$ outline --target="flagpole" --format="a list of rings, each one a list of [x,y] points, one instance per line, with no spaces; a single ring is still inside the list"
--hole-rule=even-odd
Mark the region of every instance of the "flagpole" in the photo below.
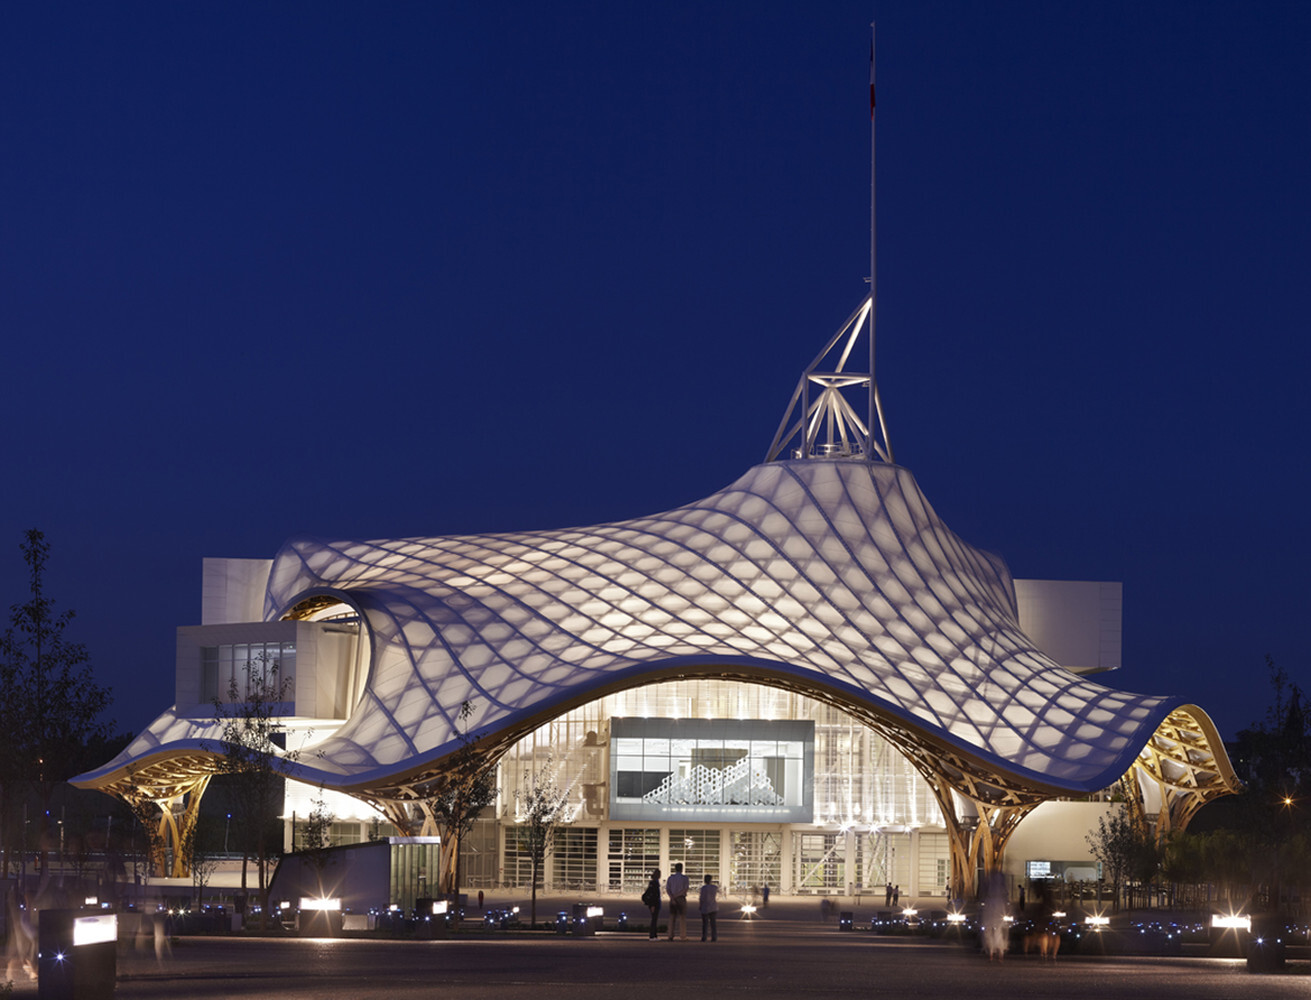
[[[874,444],[876,428],[881,423],[877,405],[875,373],[875,337],[877,302],[877,269],[875,157],[875,24],[871,23],[870,61],[870,112],[871,128],[870,132],[871,150],[870,192],[870,298],[868,346],[869,350],[869,390],[868,409],[869,459],[873,459],[875,452]]]

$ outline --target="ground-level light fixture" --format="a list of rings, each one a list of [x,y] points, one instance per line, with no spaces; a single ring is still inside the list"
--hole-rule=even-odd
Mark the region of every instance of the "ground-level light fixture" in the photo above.
[[[1239,914],[1213,914],[1211,927],[1222,929],[1239,929],[1251,932],[1251,917]]]

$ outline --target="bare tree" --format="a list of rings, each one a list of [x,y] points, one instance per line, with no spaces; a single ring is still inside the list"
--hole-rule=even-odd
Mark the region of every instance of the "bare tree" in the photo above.
[[[566,794],[558,788],[551,773],[551,762],[549,757],[544,766],[532,774],[527,788],[516,793],[519,825],[514,831],[520,851],[528,855],[531,865],[531,896],[530,927],[535,926],[537,893],[546,857],[550,850],[557,829],[563,818]]]
[[[194,828],[185,847],[188,857],[188,865],[196,895],[196,907],[198,911],[202,908],[204,893],[218,867],[219,859],[213,852],[202,847],[197,843]]]

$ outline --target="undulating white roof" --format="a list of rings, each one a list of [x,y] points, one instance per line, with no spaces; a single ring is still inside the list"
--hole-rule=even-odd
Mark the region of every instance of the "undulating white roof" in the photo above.
[[[905,468],[856,460],[807,460],[761,464],[707,499],[652,516],[586,528],[538,532],[365,541],[291,540],[275,558],[265,612],[274,619],[314,593],[343,595],[365,615],[374,650],[366,695],[339,731],[318,745],[305,766],[332,784],[367,785],[453,750],[458,712],[466,700],[475,708],[469,727],[492,734],[543,712],[684,665],[754,666],[840,697],[946,741],[1008,773],[1046,785],[1083,791],[1106,787],[1122,774],[1178,699],[1126,694],[1069,673],[1037,650],[1019,628],[1011,579],[1002,561],[967,545],[942,524]]]
[[[809,459],[761,464],[707,499],[631,521],[552,531],[369,541],[291,540],[273,561],[265,617],[276,620],[311,595],[336,595],[361,610],[371,640],[372,660],[364,696],[340,729],[305,753],[296,769],[304,779],[352,789],[383,783],[454,750],[460,706],[467,700],[475,710],[466,727],[491,735],[617,688],[641,684],[680,668],[747,668],[802,688],[825,692],[956,748],[1021,781],[1078,792],[1105,788],[1125,772],[1163,718],[1182,700],[1123,693],[1075,675],[1043,655],[1019,628],[1011,578],[1002,561],[963,542],[940,521],[907,469],[852,459]],[[94,777],[135,761],[202,749],[218,738],[212,722],[167,713]]]

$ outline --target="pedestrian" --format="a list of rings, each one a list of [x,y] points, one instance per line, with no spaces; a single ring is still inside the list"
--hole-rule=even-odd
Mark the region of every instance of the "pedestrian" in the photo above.
[[[892,905],[895,906],[899,905],[899,898],[900,894],[899,883],[898,885],[894,885],[892,893]]]
[[[889,907],[892,905],[893,887],[890,881],[886,883],[885,890],[885,906]]]
[[[713,882],[710,874],[706,874],[699,895],[699,908],[702,922],[701,941],[706,942],[708,930],[710,942],[717,941],[717,897],[719,889],[718,885]]]
[[[762,907],[767,907],[769,902],[770,890],[768,883],[767,882],[762,884],[761,891],[762,903]]]
[[[481,888],[478,892],[478,903],[479,911],[482,912],[484,907],[484,892]]]
[[[981,911],[982,937],[984,949],[990,961],[1003,961],[1008,947],[1008,930],[1006,926],[1004,916],[1007,910],[1008,896],[1003,876],[995,870],[989,879]]]
[[[1026,905],[1026,891],[1024,886],[1020,885],[1018,892],[1018,908],[1020,916],[1024,914]]]
[[[670,898],[669,940],[674,940],[677,933],[682,941],[686,941],[686,917],[687,895],[689,888],[689,879],[683,872],[683,863],[674,863],[673,872],[666,882],[666,891]]]
[[[641,897],[641,901],[648,909],[650,913],[649,939],[657,939],[657,928],[659,915],[661,910],[662,902],[660,879],[661,872],[656,869],[651,872],[650,880]]]

